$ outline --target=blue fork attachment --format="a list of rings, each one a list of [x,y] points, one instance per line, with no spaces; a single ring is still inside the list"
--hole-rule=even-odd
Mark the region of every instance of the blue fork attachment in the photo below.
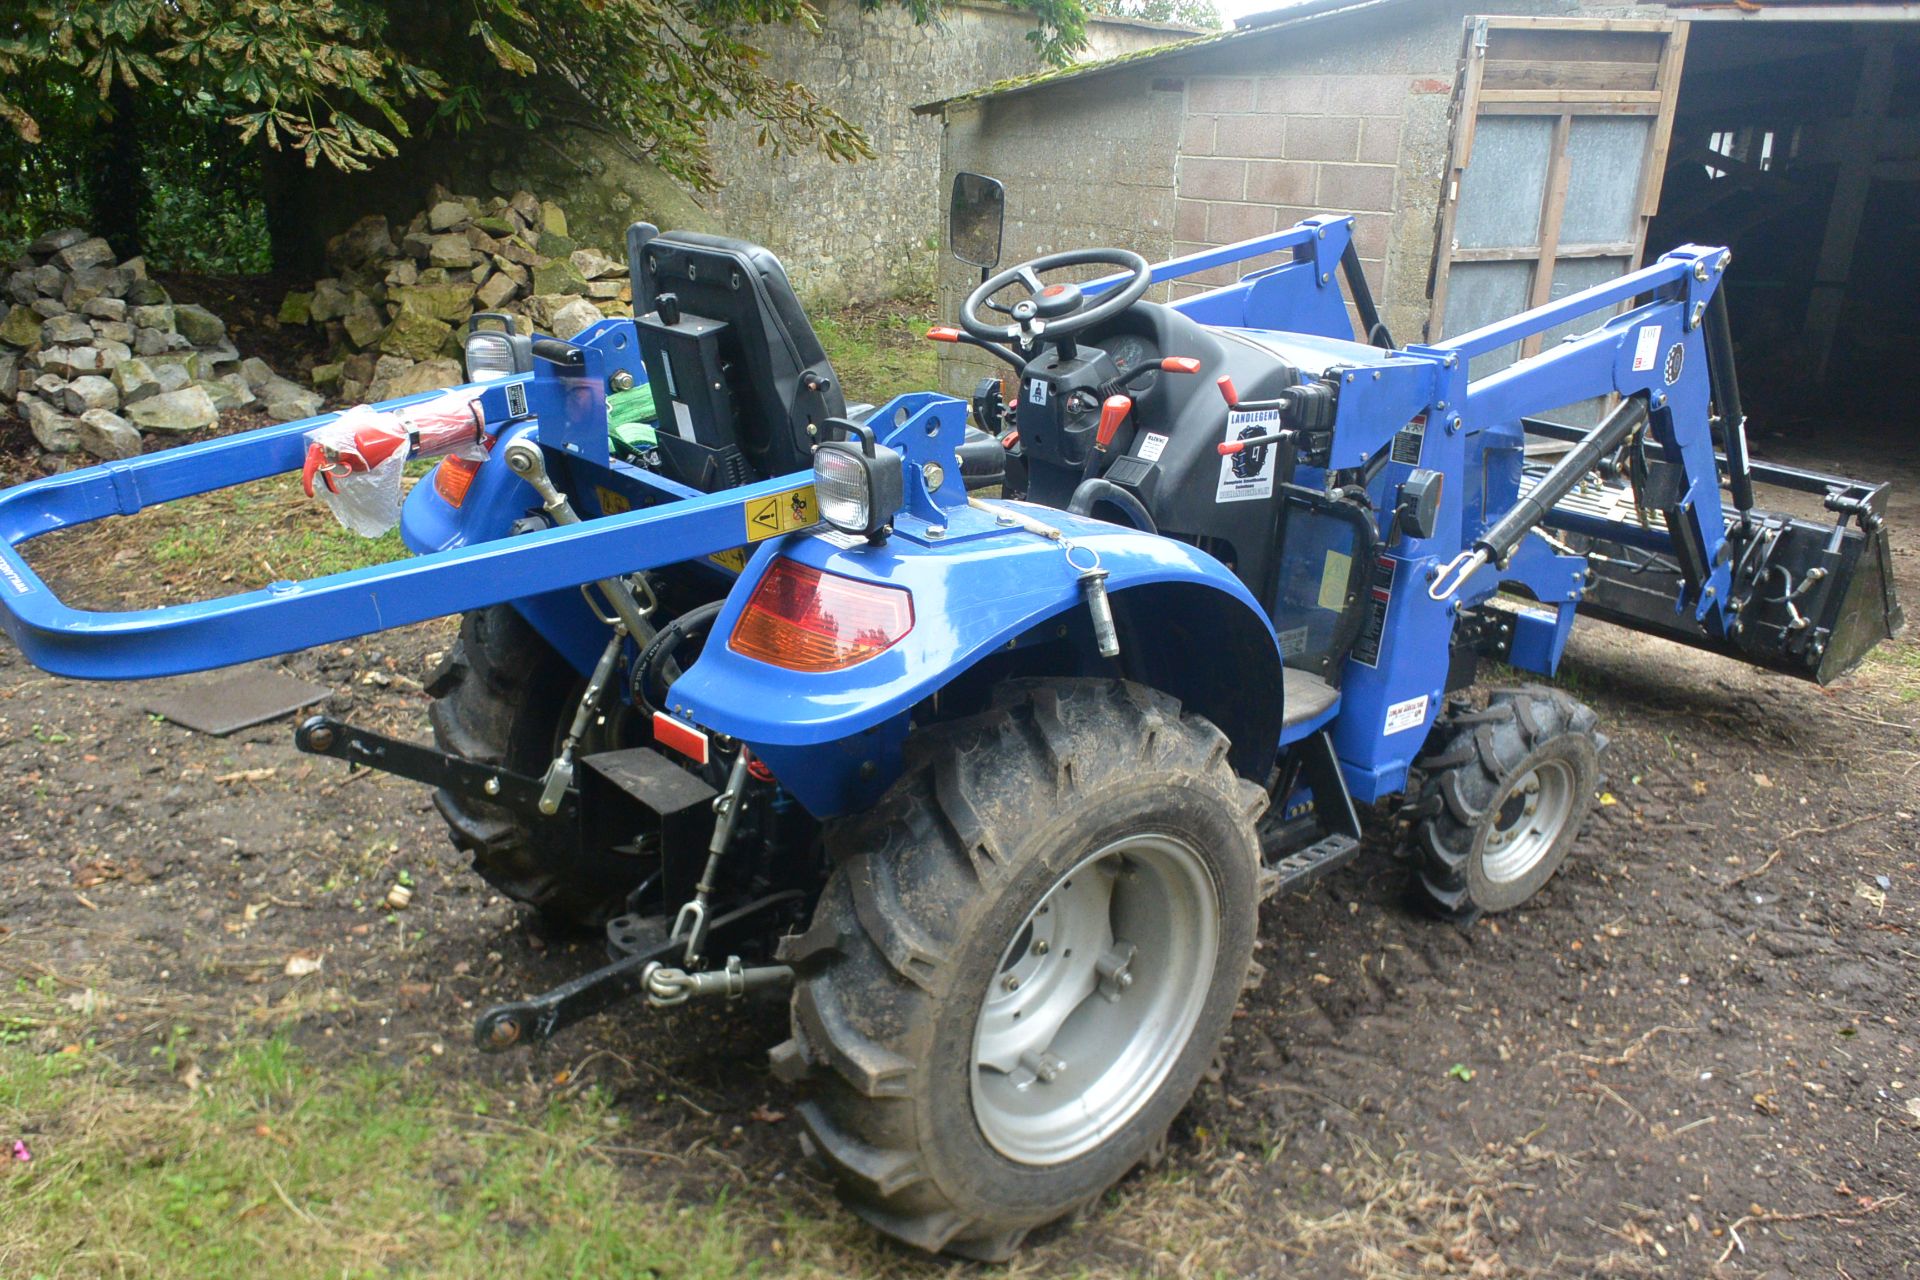
[[[596,519],[297,582],[283,581],[236,595],[154,609],[102,613],[64,604],[32,570],[18,549],[32,537],[301,469],[308,433],[332,414],[41,479],[0,493],[0,624],[33,664],[57,675],[95,679],[131,679],[166,676],[232,665],[725,551],[743,545],[744,504],[810,484],[811,475],[799,474]],[[506,417],[502,387],[491,387],[482,402],[490,423]],[[537,440],[537,428],[528,424],[507,434],[526,433]],[[538,505],[529,487],[526,505]]]

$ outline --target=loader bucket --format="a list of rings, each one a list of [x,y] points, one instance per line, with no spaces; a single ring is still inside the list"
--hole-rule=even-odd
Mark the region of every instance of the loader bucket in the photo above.
[[[1834,610],[1829,641],[1812,677],[1823,686],[1852,670],[1874,646],[1899,634],[1904,626],[1903,612],[1894,594],[1886,526],[1882,522],[1869,531]]]
[[[1756,462],[1752,474],[1761,483],[1820,495],[1835,519],[1828,523],[1761,509],[1728,517],[1733,579],[1723,627],[1696,620],[1694,608],[1675,608],[1687,585],[1660,512],[1637,512],[1624,482],[1590,485],[1556,505],[1547,523],[1574,536],[1589,555],[1590,582],[1580,612],[1826,685],[1855,668],[1874,646],[1900,633],[1905,619],[1895,595],[1885,522],[1886,487]]]

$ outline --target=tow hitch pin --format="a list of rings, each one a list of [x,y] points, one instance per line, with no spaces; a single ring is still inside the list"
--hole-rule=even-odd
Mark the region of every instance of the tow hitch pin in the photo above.
[[[1105,583],[1109,572],[1097,565],[1082,572],[1079,579],[1089,610],[1098,651],[1103,658],[1113,658],[1119,655],[1120,645]]]

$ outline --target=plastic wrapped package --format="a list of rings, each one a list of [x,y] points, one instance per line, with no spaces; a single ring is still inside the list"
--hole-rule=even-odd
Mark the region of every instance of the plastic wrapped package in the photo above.
[[[450,456],[476,461],[485,459],[489,445],[479,401],[480,388],[456,388],[429,399],[387,410],[357,405],[305,435],[308,443],[302,483],[309,496],[318,495],[344,527],[361,536],[378,538],[396,525],[400,517],[404,468],[408,458]]]

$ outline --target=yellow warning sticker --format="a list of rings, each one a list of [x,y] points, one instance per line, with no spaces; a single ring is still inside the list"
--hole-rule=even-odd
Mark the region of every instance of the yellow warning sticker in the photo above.
[[[781,534],[811,527],[820,520],[813,486],[803,488],[750,501],[744,505],[746,540],[750,543]]]
[[[632,509],[632,502],[624,495],[604,486],[596,486],[596,494],[602,513],[606,515],[625,513]]]
[[[1329,549],[1325,555],[1317,602],[1319,609],[1339,612],[1345,610],[1348,584],[1350,579],[1351,556]]]
[[[749,553],[748,548],[741,546],[713,553],[708,558],[717,564],[738,574],[744,571]]]

